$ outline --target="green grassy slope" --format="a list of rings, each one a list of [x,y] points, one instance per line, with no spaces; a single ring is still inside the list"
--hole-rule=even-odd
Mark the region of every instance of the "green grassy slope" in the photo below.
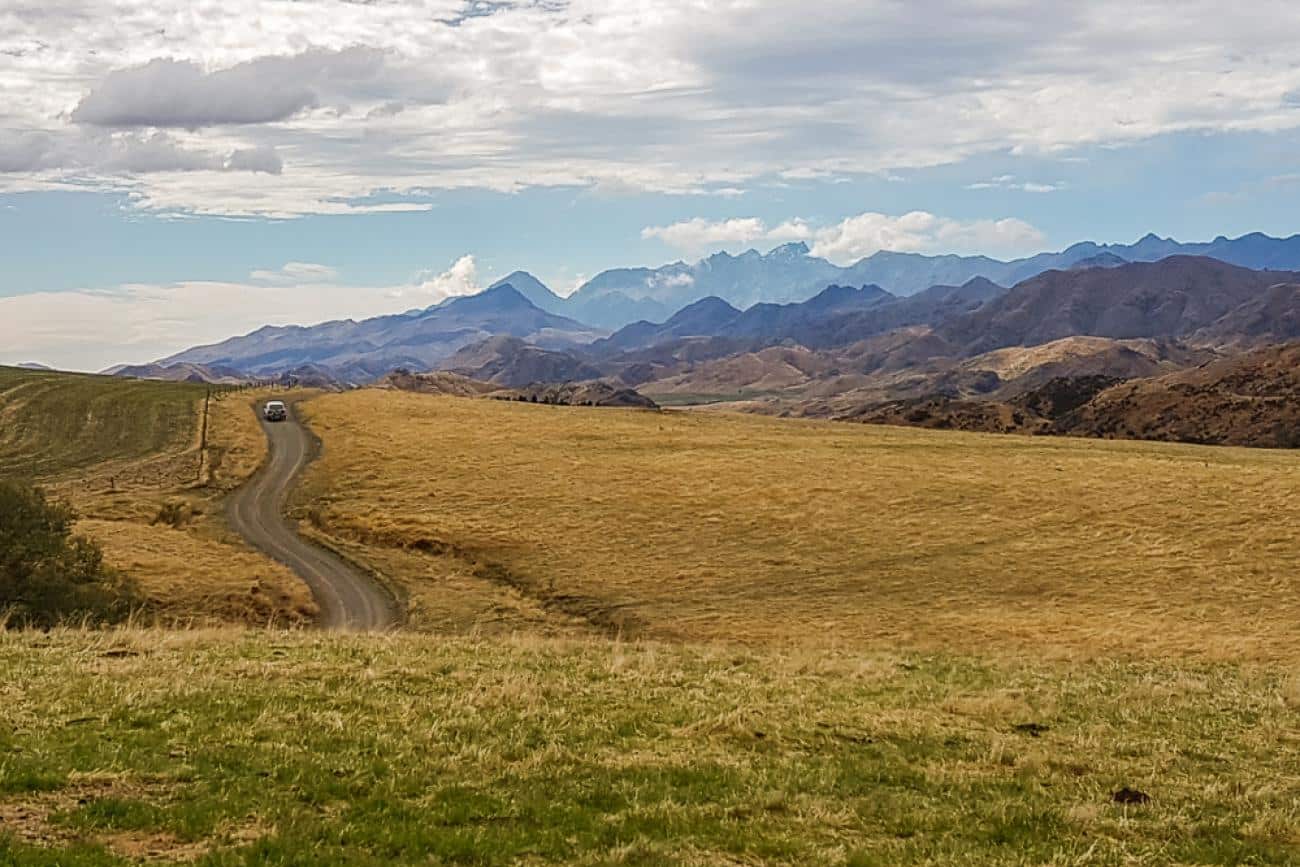
[[[1101,662],[1075,665],[908,654],[805,653],[639,644],[250,633],[59,633],[0,635],[0,864],[116,864],[144,856],[209,864],[964,864],[1295,863],[1300,742],[1294,734],[1296,684],[1274,673],[1224,664]],[[1149,803],[1116,803],[1114,795],[1126,786],[1150,795]]]
[[[139,381],[92,375],[44,372],[0,367],[0,475],[18,475],[39,479],[109,460],[139,458],[187,445],[194,438],[196,419],[195,406],[206,390],[201,385]]]

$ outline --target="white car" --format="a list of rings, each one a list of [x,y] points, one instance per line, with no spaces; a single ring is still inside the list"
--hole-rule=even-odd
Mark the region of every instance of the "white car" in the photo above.
[[[268,421],[273,422],[286,420],[287,416],[287,406],[281,401],[268,401],[264,407],[264,418]]]

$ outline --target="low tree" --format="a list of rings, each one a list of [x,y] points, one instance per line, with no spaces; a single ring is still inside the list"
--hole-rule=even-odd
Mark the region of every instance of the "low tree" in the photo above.
[[[108,622],[125,619],[138,599],[131,584],[104,564],[101,549],[91,540],[72,534],[76,514],[68,504],[49,501],[42,490],[20,481],[0,480],[0,614],[7,613],[10,626],[48,627],[67,620]]]

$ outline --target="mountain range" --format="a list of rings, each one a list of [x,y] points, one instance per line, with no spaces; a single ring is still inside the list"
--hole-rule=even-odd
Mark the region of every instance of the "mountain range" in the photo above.
[[[662,322],[687,305],[705,297],[717,297],[742,310],[759,303],[787,303],[807,300],[831,284],[859,286],[872,284],[898,296],[910,296],[934,286],[961,286],[978,277],[1007,288],[1046,271],[1116,266],[1132,262],[1151,262],[1177,255],[1208,257],[1251,269],[1300,270],[1300,235],[1280,239],[1257,233],[1230,239],[1222,236],[1205,243],[1184,243],[1150,234],[1132,244],[1077,243],[1061,251],[1007,261],[982,256],[930,255],[882,251],[843,268],[812,254],[808,245],[798,242],[779,246],[765,254],[752,250],[736,255],[720,252],[692,264],[678,261],[658,268],[621,268],[601,272],[567,297],[559,296],[532,275],[518,270],[494,285],[510,284],[542,310],[611,330],[639,320]]]
[[[753,411],[974,430],[1162,437],[1257,444],[1290,442],[1277,395],[1294,388],[1277,361],[1295,354],[1251,356],[1271,361],[1233,366],[1229,360],[1300,339],[1300,271],[1247,268],[1212,257],[1176,254],[1153,261],[1128,262],[1113,250],[1091,250],[1068,267],[1037,273],[1007,288],[982,275],[900,296],[876,284],[829,284],[802,301],[758,302],[742,308],[717,295],[693,300],[660,321],[637,320],[610,334],[554,312],[566,303],[522,271],[489,290],[402,315],[301,327],[270,327],[144,367],[120,369],[123,375],[203,381],[278,377],[325,387],[375,382],[430,390],[446,379],[484,395],[514,388],[513,399],[553,402],[547,384],[597,383],[631,401],[630,387],[660,403],[725,401]],[[1211,420],[1202,423],[1183,412],[1176,396],[1193,388]],[[1276,243],[1239,248],[1279,263]],[[1213,382],[1189,373],[1217,363]]]
[[[934,273],[963,276],[972,269],[994,271],[1000,280],[1015,270],[1031,271],[1051,262],[1067,266],[1036,273],[1008,287],[983,274],[901,295],[876,282],[825,284],[802,300],[737,304],[720,295],[693,298],[662,319],[635,321],[611,333],[562,314],[584,299],[563,299],[522,271],[480,293],[399,315],[317,325],[265,327],[247,335],[183,352],[155,364],[114,371],[140,377],[224,381],[281,377],[328,386],[371,383],[397,368],[415,371],[445,370],[503,387],[605,378],[655,394],[709,395],[756,388],[785,403],[844,396],[864,402],[928,393],[979,395],[1008,387],[1008,379],[966,361],[1003,348],[1047,345],[1065,338],[1174,341],[1189,348],[1241,349],[1300,338],[1300,277],[1294,271],[1272,271],[1235,265],[1216,257],[1175,254],[1153,262],[1124,259],[1180,250],[1188,246],[1150,236],[1130,246],[1075,245],[1066,251],[1007,264],[979,257],[921,257],[878,254],[854,267],[899,282],[901,272],[883,273],[882,267],[918,262]],[[802,245],[786,245],[766,255],[714,256],[693,267],[679,263],[657,274],[692,276],[671,291],[740,279],[738,275],[832,273]],[[1075,352],[1044,371],[1130,378],[1155,371],[1148,362],[1134,359],[1132,347],[1117,345],[1091,352],[1082,368]],[[1200,245],[1225,257],[1286,264],[1297,241],[1250,236]],[[618,271],[583,287],[595,299],[633,271]],[[787,289],[751,291],[751,296],[797,294]]]

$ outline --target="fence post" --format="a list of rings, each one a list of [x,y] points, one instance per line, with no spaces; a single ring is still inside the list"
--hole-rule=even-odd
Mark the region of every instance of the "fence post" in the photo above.
[[[198,460],[198,466],[196,479],[196,483],[202,483],[203,470],[207,445],[208,428],[209,420],[209,407],[212,391],[209,387],[206,392],[205,397],[201,430],[201,439]]]

